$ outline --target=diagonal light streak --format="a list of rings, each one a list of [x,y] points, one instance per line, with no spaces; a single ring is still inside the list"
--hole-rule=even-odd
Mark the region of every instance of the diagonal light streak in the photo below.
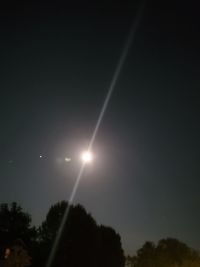
[[[136,18],[133,22],[130,32],[126,41],[120,58],[115,71],[107,94],[101,110],[95,127],[92,135],[91,140],[89,144],[88,151],[90,151],[91,150],[97,134],[107,108],[108,104],[118,79],[122,68],[126,59],[127,55],[132,43],[137,29],[141,20],[142,14],[144,7],[144,0],[138,11]]]
[[[132,24],[130,32],[126,41],[124,47],[112,79],[105,99],[94,129],[90,142],[89,141],[88,151],[91,151],[97,135],[100,126],[107,108],[111,97],[118,79],[123,66],[130,48],[134,38],[137,29],[141,20],[144,7],[145,1],[143,1],[139,9],[135,19]],[[74,200],[78,186],[82,177],[85,167],[86,163],[84,162],[83,162],[80,169],[78,174],[71,194],[68,203],[68,205],[63,216],[61,223],[56,236],[47,262],[46,267],[51,267],[53,261],[55,256],[64,227],[65,224],[69,213],[70,207]]]
[[[85,164],[87,163],[83,162],[80,169],[77,177],[71,194],[69,199],[68,204],[65,211],[59,228],[54,241],[49,257],[47,262],[46,267],[50,267],[54,259],[59,243],[64,227],[65,224],[69,213],[70,207],[70,206],[73,202],[77,189],[83,173],[85,166]]]

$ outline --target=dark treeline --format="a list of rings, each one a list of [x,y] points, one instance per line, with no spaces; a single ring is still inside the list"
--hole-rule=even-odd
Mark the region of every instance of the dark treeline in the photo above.
[[[126,262],[122,247],[120,236],[112,228],[101,225],[99,226],[90,214],[80,205],[70,205],[69,212],[67,220],[65,224],[52,266],[53,267],[76,267],[80,266],[85,267],[123,267],[126,265],[128,267],[200,267],[200,256],[196,251],[190,248],[185,244],[176,239],[170,238],[160,240],[157,245],[151,242],[146,242],[141,249],[137,251],[136,255],[126,257]],[[65,201],[63,201],[51,206],[43,223],[38,227],[31,226],[31,216],[22,210],[22,209],[16,202],[9,205],[5,203],[0,205],[0,267],[23,267],[27,266],[40,267],[45,267],[54,241],[58,231],[64,213],[69,204]]]
[[[68,206],[68,202],[62,201],[52,206],[48,212],[45,221],[38,228],[31,226],[31,218],[29,214],[25,213],[19,205],[12,203],[11,205],[5,204],[0,204],[0,239],[1,259],[0,266],[15,266],[22,267],[24,266],[45,267],[49,255],[58,230],[65,211]],[[97,224],[91,215],[80,205],[71,205],[69,211],[68,217],[63,229],[56,255],[51,267],[62,267],[66,266],[71,267],[85,266],[90,267],[123,267],[125,262],[124,253],[122,249],[120,236],[112,228]]]
[[[165,239],[161,239],[156,246],[153,242],[146,242],[137,252],[136,256],[128,256],[126,259],[126,266],[129,267],[200,267],[200,256],[198,252],[192,249],[182,242],[176,239],[172,238]]]

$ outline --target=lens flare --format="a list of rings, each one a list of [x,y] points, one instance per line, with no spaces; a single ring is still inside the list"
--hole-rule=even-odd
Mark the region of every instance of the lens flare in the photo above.
[[[82,161],[85,163],[91,163],[93,159],[92,153],[88,151],[84,151],[81,156]]]
[[[51,267],[54,257],[56,253],[57,249],[63,230],[65,224],[68,216],[70,206],[73,202],[79,183],[83,174],[84,170],[86,164],[91,162],[93,158],[89,151],[92,149],[97,134],[101,123],[105,114],[108,105],[116,84],[121,72],[121,70],[125,62],[128,53],[133,41],[137,29],[141,20],[143,11],[144,9],[145,0],[144,0],[141,5],[135,18],[129,34],[127,39],[123,50],[115,71],[109,88],[104,102],[92,134],[92,136],[88,147],[88,151],[83,153],[82,156],[82,164],[73,188],[72,192],[70,196],[69,203],[68,207],[65,212],[62,220],[52,247],[51,250],[49,257],[47,261],[46,267]]]

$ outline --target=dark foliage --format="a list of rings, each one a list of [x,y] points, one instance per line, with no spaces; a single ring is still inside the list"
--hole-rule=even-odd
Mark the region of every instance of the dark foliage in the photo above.
[[[14,241],[20,238],[21,239],[28,245],[30,245],[36,238],[36,231],[35,227],[31,227],[31,218],[29,214],[24,212],[20,206],[16,203],[14,202],[10,205],[4,203],[0,205],[0,243],[1,247],[10,245],[14,243]]]
[[[99,248],[98,252],[99,260],[99,265],[97,265],[103,267],[118,266],[124,266],[124,262],[125,262],[123,251],[121,245],[121,241],[120,237],[112,228],[103,226],[101,226],[98,228]]]
[[[124,255],[122,250],[120,237],[112,228],[103,226],[98,226],[90,214],[80,205],[70,205],[67,219],[64,225],[61,237],[55,256],[52,266],[67,267],[65,266],[74,267],[82,266],[93,267],[124,267]],[[5,261],[5,252],[6,248],[10,248],[11,252],[15,246],[16,240],[22,240],[19,242],[23,243],[23,251],[27,251],[27,256],[22,258],[23,262],[29,262],[29,254],[31,257],[31,265],[35,267],[44,267],[51,251],[52,246],[60,226],[64,214],[68,206],[68,202],[62,201],[52,206],[48,212],[45,220],[41,225],[37,231],[35,227],[31,227],[31,218],[29,214],[25,213],[19,205],[13,202],[11,205],[5,204],[0,204],[0,238],[1,260]],[[13,252],[6,261],[7,264],[15,264],[15,258]]]
[[[15,244],[17,240],[23,240],[24,244],[28,248],[28,252],[31,257],[33,257],[35,251],[37,246],[36,240],[37,238],[37,233],[36,228],[31,226],[31,219],[30,215],[22,210],[22,208],[16,203],[14,202],[9,205],[6,203],[2,203],[0,206],[0,261],[4,260],[6,248],[12,248]],[[13,254],[12,256],[11,255],[13,261]],[[26,247],[25,250],[23,251],[26,251]]]
[[[138,250],[136,256],[130,257],[129,255],[127,258],[127,266],[132,267],[196,267],[200,266],[200,255],[194,250],[190,248],[185,244],[176,239],[172,238],[166,238],[168,239],[163,239],[158,242],[157,246],[151,242],[146,242],[141,249]]]
[[[62,236],[57,251],[53,266],[67,266],[74,267],[78,266],[97,267],[105,266],[114,267],[124,267],[124,255],[121,247],[120,236],[111,228],[103,226],[98,226],[90,214],[89,215],[81,205],[70,206],[68,217],[63,229]],[[52,246],[61,221],[64,213],[68,205],[64,200],[63,202],[58,203],[51,207],[47,215],[46,219],[42,224],[39,230],[40,247],[42,248],[42,258],[40,254],[40,261],[43,265],[48,257]]]

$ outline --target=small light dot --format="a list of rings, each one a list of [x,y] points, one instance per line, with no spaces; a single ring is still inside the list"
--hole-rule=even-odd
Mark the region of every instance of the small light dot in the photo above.
[[[38,156],[41,158],[42,158],[42,155]]]

